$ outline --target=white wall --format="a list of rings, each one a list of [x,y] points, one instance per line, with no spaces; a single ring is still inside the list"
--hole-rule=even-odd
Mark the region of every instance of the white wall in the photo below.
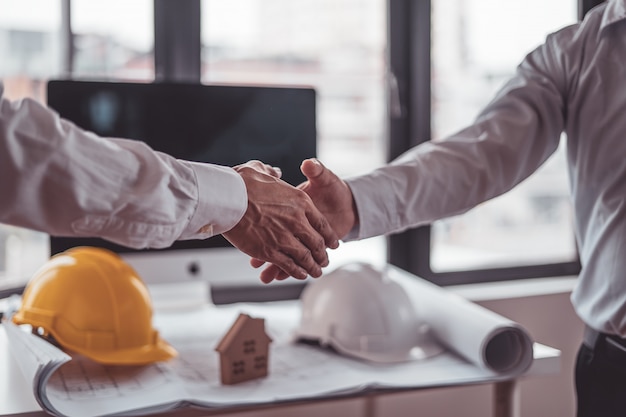
[[[465,287],[455,287],[451,289],[484,306],[523,325],[537,342],[559,349],[562,353],[560,375],[527,378],[521,381],[521,417],[558,417],[575,415],[575,398],[573,372],[576,355],[582,336],[583,325],[574,312],[569,299],[569,294],[574,282],[573,277],[562,280],[537,280],[529,280],[524,282],[497,284],[482,284]],[[233,417],[285,417],[289,416],[308,417],[393,417],[397,416],[444,417],[486,417],[492,415],[492,385],[477,385],[467,387],[430,390],[385,395],[374,398],[341,400],[310,405],[294,405],[271,408],[264,407],[253,411],[226,414]]]

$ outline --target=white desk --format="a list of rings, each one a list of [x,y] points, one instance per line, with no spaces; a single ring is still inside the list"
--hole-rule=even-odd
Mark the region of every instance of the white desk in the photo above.
[[[18,366],[13,360],[8,350],[5,329],[0,324],[0,415],[36,416],[43,416],[47,415],[38,405],[32,393],[32,388],[23,376]],[[319,401],[336,401],[342,398],[350,398],[361,397],[371,402],[378,396],[396,392],[407,391],[407,389],[392,389],[371,390],[366,393],[353,393],[341,396],[304,398],[300,400],[259,405],[236,405],[216,410],[207,410],[190,409],[160,414],[161,416],[194,417],[203,415],[220,414],[255,409],[288,406]],[[519,392],[516,380],[497,381],[492,378],[486,378],[472,383],[494,384],[494,393],[493,416],[498,417],[519,417]],[[531,377],[554,374],[559,372],[560,364],[560,351],[542,345],[536,344],[534,351],[534,360],[531,367],[523,377]],[[467,384],[452,380],[447,382],[440,380],[433,385],[423,384],[417,389],[431,389],[445,387],[458,386]]]
[[[155,317],[155,324],[167,340],[185,352],[184,360],[159,365],[173,376],[168,382],[151,377],[142,392],[154,398],[141,399],[123,390],[115,395],[110,391],[98,398],[95,391],[87,398],[80,389],[80,399],[67,390],[66,407],[70,407],[77,416],[90,412],[98,401],[103,410],[128,409],[128,404],[141,408],[174,401],[199,399],[217,407],[209,410],[189,409],[161,414],[180,417],[221,414],[255,409],[264,409],[320,402],[331,402],[348,398],[364,398],[368,415],[374,415],[376,397],[392,393],[480,384],[494,384],[493,416],[498,417],[519,417],[520,396],[516,379],[501,375],[465,360],[449,351],[428,360],[404,363],[400,366],[373,367],[344,357],[327,354],[313,348],[293,345],[289,337],[297,326],[301,312],[299,302],[290,302],[191,307],[169,314],[165,309]],[[412,301],[422,308],[422,317],[444,332],[439,335],[467,355],[466,347],[484,349],[486,339],[472,337],[486,332],[493,334],[493,330],[511,322],[489,312],[458,297],[449,298],[446,292],[403,271],[393,268],[387,271],[388,277],[402,284]],[[265,318],[273,339],[270,363],[275,371],[256,385],[220,386],[213,348],[240,312]],[[45,415],[33,397],[33,390],[9,352],[5,325],[0,325],[0,415]],[[529,341],[525,346],[524,363],[531,366],[521,377],[553,375],[560,371],[560,351],[536,343],[531,351]],[[181,399],[179,389],[172,390],[170,383],[178,384],[181,366],[188,370],[191,363],[199,381],[179,380],[191,389]],[[365,385],[372,388],[355,392],[349,389]],[[446,334],[459,336],[459,329],[462,336],[452,343]],[[442,324],[441,319],[450,315],[450,309],[454,312],[452,319]],[[124,405],[115,401],[112,395],[124,399]],[[485,351],[478,357],[485,360]],[[113,381],[113,386],[118,389],[117,381]],[[190,347],[185,342],[193,339]],[[478,359],[472,354],[472,362]]]

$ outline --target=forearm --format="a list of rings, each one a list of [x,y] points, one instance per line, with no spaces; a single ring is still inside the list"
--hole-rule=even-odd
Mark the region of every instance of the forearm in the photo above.
[[[512,80],[485,110],[473,125],[439,142],[427,142],[410,150],[388,165],[367,175],[346,180],[353,193],[359,216],[359,227],[351,232],[348,239],[360,239],[378,235],[393,233],[463,213],[481,203],[509,190],[533,173],[557,148],[564,123],[562,97],[555,85],[545,81],[545,78],[528,71],[522,71],[519,76]]]
[[[0,187],[2,198],[0,202],[0,222],[26,227],[58,235],[97,236],[131,247],[164,247],[181,238],[203,238],[226,231],[237,223],[245,211],[247,203],[243,181],[233,169],[185,162],[154,151],[141,142],[118,139],[103,139],[84,131],[61,119],[52,111],[30,100],[12,103],[2,100],[0,110]]]

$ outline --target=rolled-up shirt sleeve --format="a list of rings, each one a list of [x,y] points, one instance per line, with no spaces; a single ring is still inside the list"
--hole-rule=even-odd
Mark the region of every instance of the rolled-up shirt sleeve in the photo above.
[[[247,197],[245,185],[239,174],[229,167],[183,161],[153,150],[143,142],[116,138],[103,138],[79,128],[72,123],[59,117],[57,113],[30,99],[12,102],[2,97],[2,86],[0,83],[0,222],[41,231],[60,236],[100,237],[131,248],[164,248],[181,239],[203,239],[230,230],[241,219],[247,207]]]

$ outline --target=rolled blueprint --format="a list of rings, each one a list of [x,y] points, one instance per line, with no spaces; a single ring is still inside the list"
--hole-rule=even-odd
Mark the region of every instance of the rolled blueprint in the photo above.
[[[391,266],[386,266],[384,272],[388,278],[394,280],[404,288],[415,309],[417,316],[429,325],[434,336],[446,347],[474,364],[498,373],[510,375],[519,375],[529,368],[533,360],[533,340],[525,329],[517,323],[463,298],[443,288]]]

